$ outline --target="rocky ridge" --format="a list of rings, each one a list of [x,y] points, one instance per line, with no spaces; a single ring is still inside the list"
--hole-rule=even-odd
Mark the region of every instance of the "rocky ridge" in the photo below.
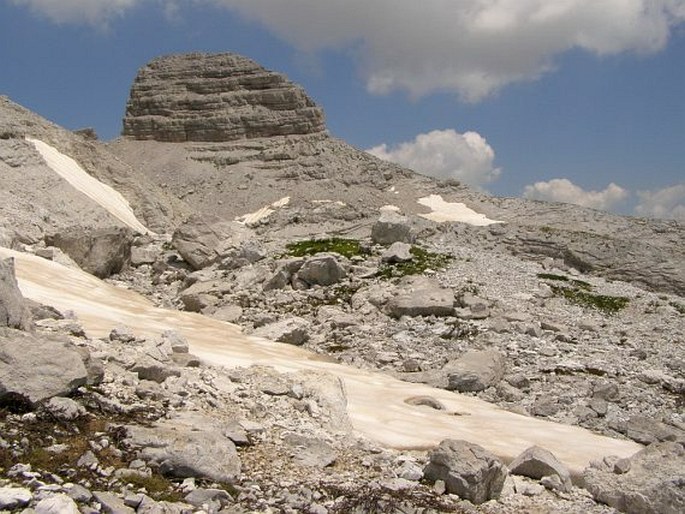
[[[171,142],[202,141],[220,142],[243,139],[323,132],[325,128],[323,113],[300,87],[288,81],[283,75],[266,70],[250,59],[234,54],[203,54],[197,53],[161,57],[153,60],[139,71],[132,87],[124,121],[123,135],[135,139]]]
[[[487,400],[519,413],[583,427],[647,446],[629,460],[608,456],[570,484],[567,468],[545,449],[531,448],[509,464],[470,442],[447,440],[432,452],[388,450],[358,437],[349,428],[340,384],[321,374],[281,373],[264,366],[227,369],[200,362],[180,335],[169,331],[147,338],[118,325],[105,338],[89,338],[74,315],[21,299],[10,263],[0,265],[0,310],[11,325],[0,332],[0,509],[21,512],[223,512],[396,513],[479,512],[680,512],[683,506],[685,354],[683,227],[677,223],[619,217],[577,207],[486,197],[456,184],[441,183],[375,159],[321,133],[215,142],[166,143],[123,139],[107,145],[65,131],[7,101],[0,110],[0,166],[16,169],[6,192],[46,202],[39,190],[24,190],[19,175],[31,171],[38,181],[47,176],[68,191],[46,168],[32,167],[37,156],[22,137],[38,137],[71,155],[102,180],[140,194],[134,206],[140,216],[173,198],[155,235],[131,235],[108,219],[108,237],[99,237],[95,226],[81,224],[84,238],[46,238],[50,226],[80,225],[64,211],[58,222],[24,213],[25,204],[3,211],[4,244],[73,266],[112,263],[102,275],[113,284],[138,290],[158,305],[191,311],[241,325],[246,332],[306,348],[345,363]],[[417,198],[438,192],[506,223],[484,227],[428,221]],[[235,220],[266,206],[271,212],[253,222]],[[442,406],[430,397],[415,397],[415,405],[439,410]],[[391,203],[400,211],[391,215],[377,209]],[[15,380],[8,370],[21,369],[22,380]],[[73,194],[75,208],[87,203]]]

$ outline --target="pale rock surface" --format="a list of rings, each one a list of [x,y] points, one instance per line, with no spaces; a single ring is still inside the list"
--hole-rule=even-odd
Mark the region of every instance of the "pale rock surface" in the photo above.
[[[410,253],[411,245],[400,241],[396,241],[389,246],[381,255],[381,261],[389,263],[398,263],[411,261],[413,258],[412,254]]]
[[[14,259],[0,259],[0,327],[6,327],[23,330],[29,330],[32,324],[31,319],[31,315],[26,305],[23,295],[19,289],[15,274],[14,263]]]
[[[348,275],[344,268],[333,255],[320,254],[315,257],[307,259],[297,273],[296,278],[310,286],[317,285],[328,286],[339,282]]]
[[[288,81],[283,75],[266,70],[250,59],[234,54],[204,54],[197,53],[161,57],[153,60],[139,71],[132,88],[126,111],[123,134],[134,139],[174,142],[197,141],[229,141],[238,139],[270,137],[280,135],[317,133],[325,130],[323,113],[306,94],[303,89]]]
[[[489,500],[498,498],[502,490],[507,474],[507,468],[498,458],[480,446],[465,441],[448,439],[441,442],[439,446],[429,454],[429,462],[424,471],[425,478],[434,482],[438,480],[444,481],[447,493],[455,494],[476,504],[480,504]]]
[[[537,446],[534,446],[527,449],[509,464],[509,470],[511,474],[526,476],[530,478],[539,479],[550,476],[555,475],[559,478],[564,489],[568,490],[572,487],[570,474],[568,468],[561,463],[552,453],[545,449]]]
[[[412,243],[414,238],[411,229],[411,225],[408,218],[390,210],[383,210],[379,218],[372,227],[371,234],[372,241],[377,244],[388,245],[397,242]]]
[[[446,373],[448,381],[447,389],[462,392],[475,392],[482,391],[498,383],[504,375],[505,367],[505,357],[500,353],[492,350],[480,351],[470,350],[457,359],[446,364],[442,371]]]
[[[78,506],[74,500],[65,494],[56,494],[42,499],[36,504],[35,509],[36,514],[80,514]]]
[[[630,458],[630,468],[625,473],[620,469],[606,469],[602,465],[586,468],[583,477],[585,486],[596,500],[628,514],[679,514],[685,511],[685,447],[678,443],[669,442],[652,444]]]
[[[31,501],[32,497],[30,490],[24,488],[14,487],[0,487],[0,509],[13,509],[25,506]]]
[[[292,317],[260,327],[253,332],[253,335],[274,341],[300,346],[305,343],[309,338],[310,323],[305,319],[298,317]]]
[[[0,398],[17,397],[34,404],[56,395],[66,395],[87,382],[87,372],[80,354],[71,344],[58,339],[35,335],[5,328],[0,328]]]
[[[387,304],[387,310],[390,315],[398,318],[402,316],[449,316],[454,315],[454,295],[452,290],[442,287],[434,280],[419,276],[406,278],[401,281],[395,294]]]

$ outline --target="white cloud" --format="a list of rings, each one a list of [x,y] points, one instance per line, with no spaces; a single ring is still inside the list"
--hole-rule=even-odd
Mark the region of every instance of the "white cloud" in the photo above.
[[[629,197],[631,192],[611,182],[603,191],[587,191],[576,185],[567,179],[554,179],[547,182],[536,182],[535,184],[526,186],[523,193],[524,198],[548,201],[569,203],[591,208],[605,210],[610,210]]]
[[[193,9],[205,9],[210,5],[225,7],[261,24],[303,52],[315,52],[325,49],[352,50],[369,91],[376,93],[403,90],[416,97],[438,91],[454,91],[467,101],[478,101],[513,82],[532,80],[553,69],[555,56],[573,48],[581,48],[597,55],[609,55],[624,52],[652,53],[663,48],[673,27],[685,22],[685,0],[346,0],[9,0],[16,4],[27,6],[59,23],[70,22],[103,25],[136,5],[149,2],[172,6],[171,11],[184,4]]]
[[[685,221],[685,184],[678,184],[664,189],[652,191],[638,191],[639,202],[635,209],[635,213],[640,216],[659,218],[673,219]]]
[[[353,50],[369,90],[376,93],[405,90],[415,97],[437,91],[456,91],[466,101],[477,101],[513,82],[531,80],[552,69],[554,56],[573,48],[581,48],[597,55],[609,55],[624,52],[652,53],[663,48],[673,27],[685,21],[685,1],[678,0],[346,0],[212,0],[264,25],[301,50],[314,51],[330,48]]]
[[[420,134],[412,141],[402,143],[392,148],[383,143],[366,151],[379,158],[402,165],[424,174],[440,178],[452,178],[477,187],[495,180],[500,175],[500,169],[493,166],[495,152],[483,137],[476,132],[468,132],[461,134],[452,129],[445,130],[435,130],[425,134]]]
[[[141,0],[11,0],[14,4],[26,6],[33,11],[44,15],[54,22],[59,23],[83,23],[95,25],[105,25],[111,18],[123,15],[126,10],[141,2]]]

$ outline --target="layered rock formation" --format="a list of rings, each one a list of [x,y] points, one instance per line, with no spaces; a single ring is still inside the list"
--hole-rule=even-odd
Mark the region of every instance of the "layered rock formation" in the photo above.
[[[306,94],[302,88],[294,84],[282,75],[265,69],[250,59],[230,53],[218,54],[193,53],[156,58],[140,70],[132,87],[124,121],[123,135],[138,140],[152,140],[168,142],[217,142],[284,135],[317,133],[325,130],[324,114]]]

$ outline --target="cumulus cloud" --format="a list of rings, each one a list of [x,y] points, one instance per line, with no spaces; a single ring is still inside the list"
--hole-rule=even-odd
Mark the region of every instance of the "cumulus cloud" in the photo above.
[[[672,29],[685,21],[685,0],[675,0],[372,0],[151,0],[9,0],[16,4],[27,6],[57,22],[78,22],[102,24],[142,2],[170,3],[174,6],[187,4],[188,8],[204,9],[211,5],[228,8],[248,19],[258,22],[304,53],[332,49],[350,51],[356,59],[369,91],[376,93],[404,90],[416,97],[438,91],[454,91],[467,101],[479,101],[510,83],[531,80],[553,69],[555,56],[573,48],[580,48],[598,55],[609,55],[624,52],[650,53],[664,48]]]
[[[574,184],[569,179],[563,179],[555,179],[545,182],[542,181],[525,187],[523,194],[525,198],[548,201],[569,203],[591,208],[603,210],[610,210],[629,197],[631,192],[611,182],[603,191],[587,191]]]
[[[673,27],[685,21],[685,3],[681,0],[424,0],[287,0],[212,0],[264,25],[300,50],[353,49],[370,92],[378,93],[404,89],[415,97],[438,91],[456,91],[466,101],[478,101],[510,83],[534,79],[554,68],[554,57],[572,48],[580,48],[598,55],[609,55],[624,52],[654,52],[663,48]]]
[[[639,202],[635,209],[635,213],[640,216],[659,218],[673,219],[685,221],[685,184],[680,184],[658,190],[652,191],[638,191]]]
[[[500,172],[499,168],[494,167],[495,152],[483,137],[476,132],[466,132],[461,134],[452,129],[445,130],[435,130],[425,134],[418,134],[413,141],[404,142],[393,147],[383,144],[367,150],[367,152],[381,159],[402,165],[424,174],[444,179],[452,178],[477,187],[491,182],[499,176]]]
[[[33,11],[48,17],[52,21],[58,23],[85,23],[95,25],[104,25],[113,17],[121,16],[128,9],[141,2],[141,0],[9,0],[15,4],[28,7]]]

